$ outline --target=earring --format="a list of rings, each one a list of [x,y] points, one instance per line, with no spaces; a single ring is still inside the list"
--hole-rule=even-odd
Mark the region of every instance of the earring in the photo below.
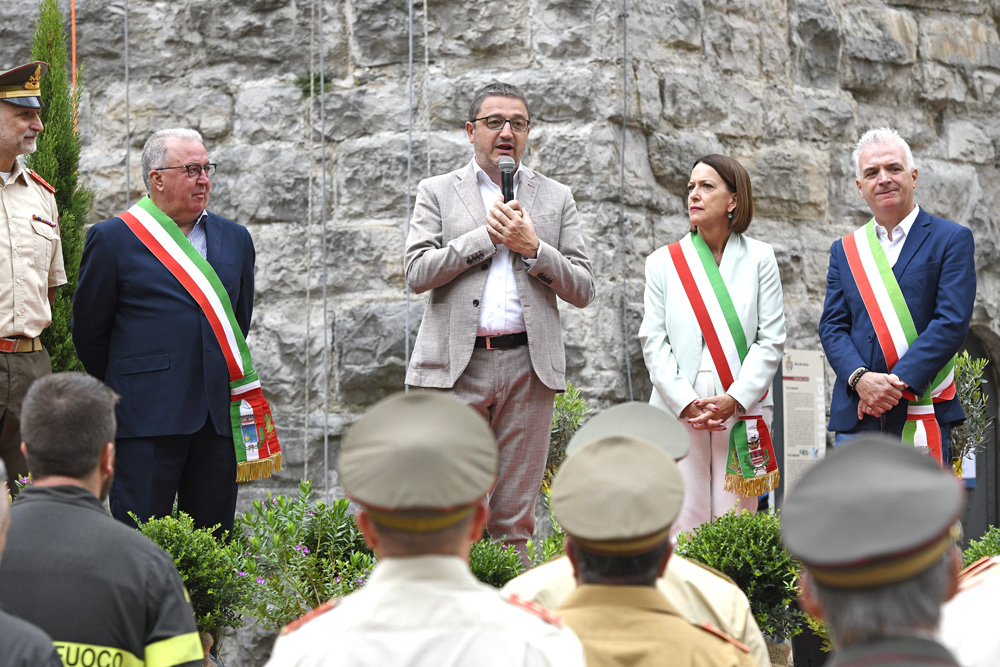
[[[734,213],[730,212],[728,214],[728,219],[731,220],[732,220],[733,216],[733,214]]]

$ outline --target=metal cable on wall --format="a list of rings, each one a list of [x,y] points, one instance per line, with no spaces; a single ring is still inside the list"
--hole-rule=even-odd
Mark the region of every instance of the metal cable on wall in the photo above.
[[[313,135],[313,103],[315,92],[316,16],[316,1],[310,3],[310,63],[309,74],[310,78],[308,102],[306,112],[308,143],[307,153],[308,157],[307,163],[310,167],[307,196],[307,228],[305,236],[306,272],[305,299],[305,362],[303,436],[304,458],[303,479],[309,479],[310,403],[311,362],[310,357],[311,327],[311,302],[312,258],[311,253],[314,217],[313,205],[314,187],[315,141]]]
[[[128,0],[124,1],[124,50],[125,72],[124,78],[125,94],[126,138],[125,153],[126,181],[126,186],[125,203],[121,210],[129,209],[130,204],[131,195],[130,178],[130,148],[131,144],[130,133],[129,83],[129,36],[128,23],[129,7]]]
[[[622,19],[623,45],[623,95],[620,190],[620,211],[619,220],[621,232],[622,282],[622,310],[625,360],[629,401],[634,400],[629,349],[630,332],[628,322],[627,257],[627,235],[626,230],[627,222],[625,214],[625,166],[628,98],[627,91],[628,61],[627,38],[627,0],[623,0]]]
[[[406,213],[405,230],[408,237],[412,203],[411,193],[412,189],[413,128],[414,117],[413,105],[413,0],[409,0],[408,5],[408,139],[407,162]],[[411,292],[404,278],[405,299],[404,364],[404,375],[409,366],[410,356],[410,310]],[[408,387],[404,382],[404,391],[408,391]]]
[[[328,281],[328,259],[326,209],[327,173],[326,162],[325,119],[325,72],[323,30],[323,0],[318,0],[319,9],[317,13],[317,29],[319,53],[320,87],[320,143],[322,172],[321,183],[321,206],[320,211],[321,239],[323,326],[324,343],[322,356],[324,409],[323,414],[324,486],[325,497],[328,503],[330,498],[329,453],[329,413],[330,363],[330,341],[327,287]]]

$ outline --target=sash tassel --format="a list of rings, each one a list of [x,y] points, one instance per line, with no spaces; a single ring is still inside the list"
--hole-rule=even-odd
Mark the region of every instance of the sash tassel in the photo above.
[[[744,497],[758,497],[778,487],[780,480],[780,471],[776,469],[758,477],[745,478],[740,474],[727,473],[724,482],[724,487],[725,491],[738,494]]]
[[[265,459],[254,461],[245,461],[238,464],[237,469],[237,482],[243,482],[252,481],[269,477],[273,472],[282,470],[282,453],[279,451]]]

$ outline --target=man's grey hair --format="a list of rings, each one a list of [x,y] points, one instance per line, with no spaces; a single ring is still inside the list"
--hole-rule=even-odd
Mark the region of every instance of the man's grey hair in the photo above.
[[[841,589],[826,587],[810,577],[805,580],[822,607],[834,644],[839,648],[860,642],[886,637],[910,634],[914,631],[935,631],[939,624],[942,606],[951,588],[953,549],[948,549],[930,568],[903,581],[867,589]]]
[[[28,466],[35,478],[57,475],[80,479],[87,477],[96,468],[105,445],[115,440],[116,426],[115,406],[118,399],[117,394],[93,376],[76,372],[62,372],[43,376],[33,382],[23,401],[21,417],[21,433],[27,452]]]
[[[188,128],[170,128],[157,131],[150,136],[144,146],[141,159],[141,166],[145,185],[148,193],[150,189],[150,171],[158,167],[178,165],[165,165],[167,151],[164,141],[168,138],[176,138],[187,141],[196,141],[204,145],[203,137],[198,131]]]
[[[904,149],[907,170],[912,172],[916,167],[910,146],[895,129],[888,127],[871,128],[863,134],[857,143],[852,153],[852,160],[855,166],[857,179],[861,180],[860,156],[863,149],[871,145],[890,143],[895,143]]]

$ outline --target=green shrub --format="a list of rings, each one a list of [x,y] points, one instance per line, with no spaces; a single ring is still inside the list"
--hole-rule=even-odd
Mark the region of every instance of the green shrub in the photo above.
[[[244,570],[256,585],[251,612],[266,628],[277,629],[330,599],[348,594],[363,585],[376,561],[348,510],[348,500],[342,499],[329,504],[316,501],[309,481],[301,481],[296,497],[269,495],[265,501],[254,501],[251,509],[239,517],[232,545],[244,559]]]
[[[494,542],[487,538],[471,544],[469,556],[469,565],[472,572],[481,582],[500,588],[512,579],[520,574],[524,569],[520,556],[512,546]]]
[[[954,374],[957,394],[961,405],[966,415],[966,419],[961,426],[954,428],[951,433],[953,465],[957,471],[961,471],[961,460],[971,454],[977,454],[985,449],[990,437],[994,419],[988,415],[987,395],[982,392],[982,385],[987,383],[982,377],[985,367],[989,361],[985,359],[972,359],[966,350],[956,358]]]
[[[527,544],[527,549],[529,558],[533,568],[564,555],[565,533],[557,524],[554,524],[554,532],[546,537],[538,543],[529,540]]]
[[[188,591],[199,630],[211,632],[224,628],[239,628],[243,622],[242,617],[249,609],[253,585],[248,573],[239,569],[239,562],[229,548],[214,538],[210,528],[195,529],[192,518],[182,511],[175,516],[152,519],[145,523],[137,522],[139,531],[154,541],[170,555]]]
[[[984,557],[1000,556],[1000,530],[995,526],[991,526],[980,540],[970,540],[968,548],[964,552],[964,565],[967,566]]]
[[[678,536],[677,554],[701,562],[722,572],[734,580],[747,596],[754,616],[762,630],[769,636],[789,638],[800,633],[806,617],[803,612],[788,607],[797,596],[796,582],[800,566],[785,549],[781,540],[779,515],[766,513],[754,514],[744,510],[740,515],[732,511],[695,529],[694,534],[684,533]]]
[[[70,331],[73,298],[77,285],[80,259],[84,240],[84,226],[90,211],[93,191],[81,185],[79,175],[80,137],[76,126],[77,113],[83,89],[81,69],[77,69],[77,85],[74,91],[69,81],[65,21],[58,0],[42,0],[39,5],[39,17],[36,21],[30,57],[50,64],[48,74],[40,81],[40,90],[45,106],[38,112],[45,128],[39,137],[36,152],[26,157],[26,164],[54,187],[59,219],[63,256],[67,283],[59,288],[52,310],[52,324],[42,332],[42,343],[49,352],[53,371],[84,371],[77,357]]]
[[[551,430],[549,451],[541,489],[546,492],[550,487],[555,474],[565,457],[566,447],[591,410],[580,396],[580,391],[567,381],[565,392],[556,395],[554,402],[553,420]]]

